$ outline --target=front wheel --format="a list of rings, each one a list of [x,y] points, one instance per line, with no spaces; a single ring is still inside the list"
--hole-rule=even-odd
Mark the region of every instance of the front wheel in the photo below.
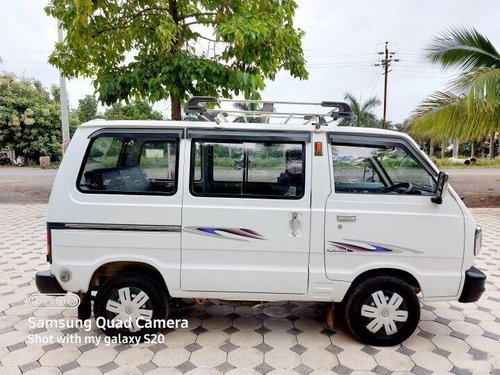
[[[367,344],[377,346],[392,346],[400,343],[408,338],[416,330],[420,317],[420,306],[417,296],[410,286],[398,278],[386,276],[381,276],[366,280],[357,285],[348,298],[346,305],[346,319],[348,327],[355,336]]]
[[[94,314],[99,328],[104,324],[103,330],[105,334],[113,336],[117,335],[142,337],[146,334],[151,334],[158,330],[159,322],[165,319],[168,312],[166,291],[156,280],[141,273],[133,272],[124,272],[109,279],[100,287],[96,295],[94,305]]]

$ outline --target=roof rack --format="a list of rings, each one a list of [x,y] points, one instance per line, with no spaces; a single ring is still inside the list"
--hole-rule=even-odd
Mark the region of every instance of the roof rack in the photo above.
[[[184,110],[186,114],[194,114],[203,119],[208,121],[223,122],[230,122],[228,117],[238,118],[238,122],[256,122],[255,119],[259,119],[263,123],[269,123],[270,119],[283,119],[279,123],[286,124],[293,120],[299,120],[302,125],[312,124],[318,126],[326,125],[338,119],[346,118],[351,119],[355,117],[349,105],[344,102],[325,101],[319,102],[299,102],[277,101],[249,100],[217,99],[219,98],[205,96],[194,96],[187,101]],[[325,113],[300,112],[282,112],[276,111],[276,105],[314,106],[331,109]],[[262,110],[255,110],[225,109],[221,108],[222,103],[262,104]],[[251,117],[253,121],[249,121]]]

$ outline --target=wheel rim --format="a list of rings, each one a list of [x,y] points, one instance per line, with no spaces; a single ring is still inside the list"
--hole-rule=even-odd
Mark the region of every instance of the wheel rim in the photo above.
[[[129,321],[131,323],[126,327],[129,327],[118,330],[134,332],[140,331],[142,329],[137,324],[138,320],[146,321],[152,319],[153,313],[152,303],[149,296],[145,292],[138,288],[132,287],[124,287],[114,291],[108,300],[106,306],[106,313],[110,316],[112,323],[123,322]],[[141,322],[141,326],[145,325]]]
[[[389,336],[398,332],[408,319],[408,311],[407,306],[403,298],[396,292],[378,290],[370,295],[370,296],[361,307],[361,315],[364,319],[365,328],[371,333],[376,334],[383,328],[383,332],[385,332],[385,336]]]

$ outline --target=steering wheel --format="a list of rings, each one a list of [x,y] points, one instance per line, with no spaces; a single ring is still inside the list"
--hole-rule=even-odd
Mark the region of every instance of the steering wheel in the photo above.
[[[396,191],[400,189],[401,192],[407,194],[411,193],[413,189],[413,184],[409,182],[401,182],[385,188],[384,192],[387,192]]]

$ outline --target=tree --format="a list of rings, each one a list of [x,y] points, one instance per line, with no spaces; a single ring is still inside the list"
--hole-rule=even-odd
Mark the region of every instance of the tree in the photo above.
[[[256,103],[234,103],[233,105],[237,110],[247,112],[262,112],[263,110],[263,105]],[[234,122],[243,123],[262,123],[263,121],[263,117],[261,116],[242,116],[234,119]]]
[[[79,104],[76,112],[78,119],[81,123],[87,122],[91,120],[96,118],[97,114],[97,108],[98,104],[95,96],[91,95],[86,95],[84,98],[79,100]]]
[[[131,101],[133,102],[124,105],[120,103],[114,104],[104,112],[104,118],[108,120],[163,120],[163,115],[158,111],[153,110],[150,104],[146,102],[142,101]]]
[[[456,28],[445,31],[441,36],[435,38],[428,48],[426,56],[427,60],[440,65],[445,68],[452,67],[460,69],[460,73],[451,83],[448,91],[439,91],[429,96],[415,111],[409,125],[409,130],[415,137],[444,141],[451,139],[476,140],[488,134],[493,135],[500,130],[500,55],[491,42],[484,36],[474,29],[462,28]]]
[[[280,69],[288,70],[292,76],[305,79],[307,75],[301,42],[304,32],[294,27],[293,18],[297,6],[294,0],[221,0],[133,0],[129,1],[73,0],[51,0],[45,12],[61,21],[61,27],[67,32],[63,43],[57,44],[49,59],[68,78],[81,76],[95,78],[94,83],[100,100],[109,105],[122,100],[139,97],[153,102],[171,97],[171,117],[175,120],[181,120],[181,102],[190,95],[229,96],[242,93],[247,98],[259,98],[259,91],[264,88],[264,79],[273,79]]]
[[[381,104],[381,101],[375,96],[372,97],[363,102],[357,99],[354,95],[350,93],[346,93],[344,98],[350,106],[355,117],[354,119],[342,119],[339,124],[339,126],[371,127],[382,127],[380,122],[373,113],[372,110]]]
[[[60,104],[57,96],[60,88],[53,86],[50,92],[44,88],[40,81],[32,79],[19,79],[13,74],[2,74],[0,78],[0,144],[14,149],[16,153],[21,154],[28,158],[36,160],[39,156],[49,155],[56,159],[60,158],[61,150],[61,139]]]
[[[402,123],[395,123],[391,121],[387,121],[387,129],[395,131],[402,132],[404,131],[406,127],[405,123],[408,121],[406,120]],[[380,126],[382,129],[383,125],[382,122],[384,121],[382,120],[380,120]]]
[[[97,109],[98,103],[94,95],[86,95],[84,98],[79,100],[78,108],[70,111],[69,118],[69,124],[70,136],[72,137],[76,130],[81,124],[96,118],[98,117]]]

